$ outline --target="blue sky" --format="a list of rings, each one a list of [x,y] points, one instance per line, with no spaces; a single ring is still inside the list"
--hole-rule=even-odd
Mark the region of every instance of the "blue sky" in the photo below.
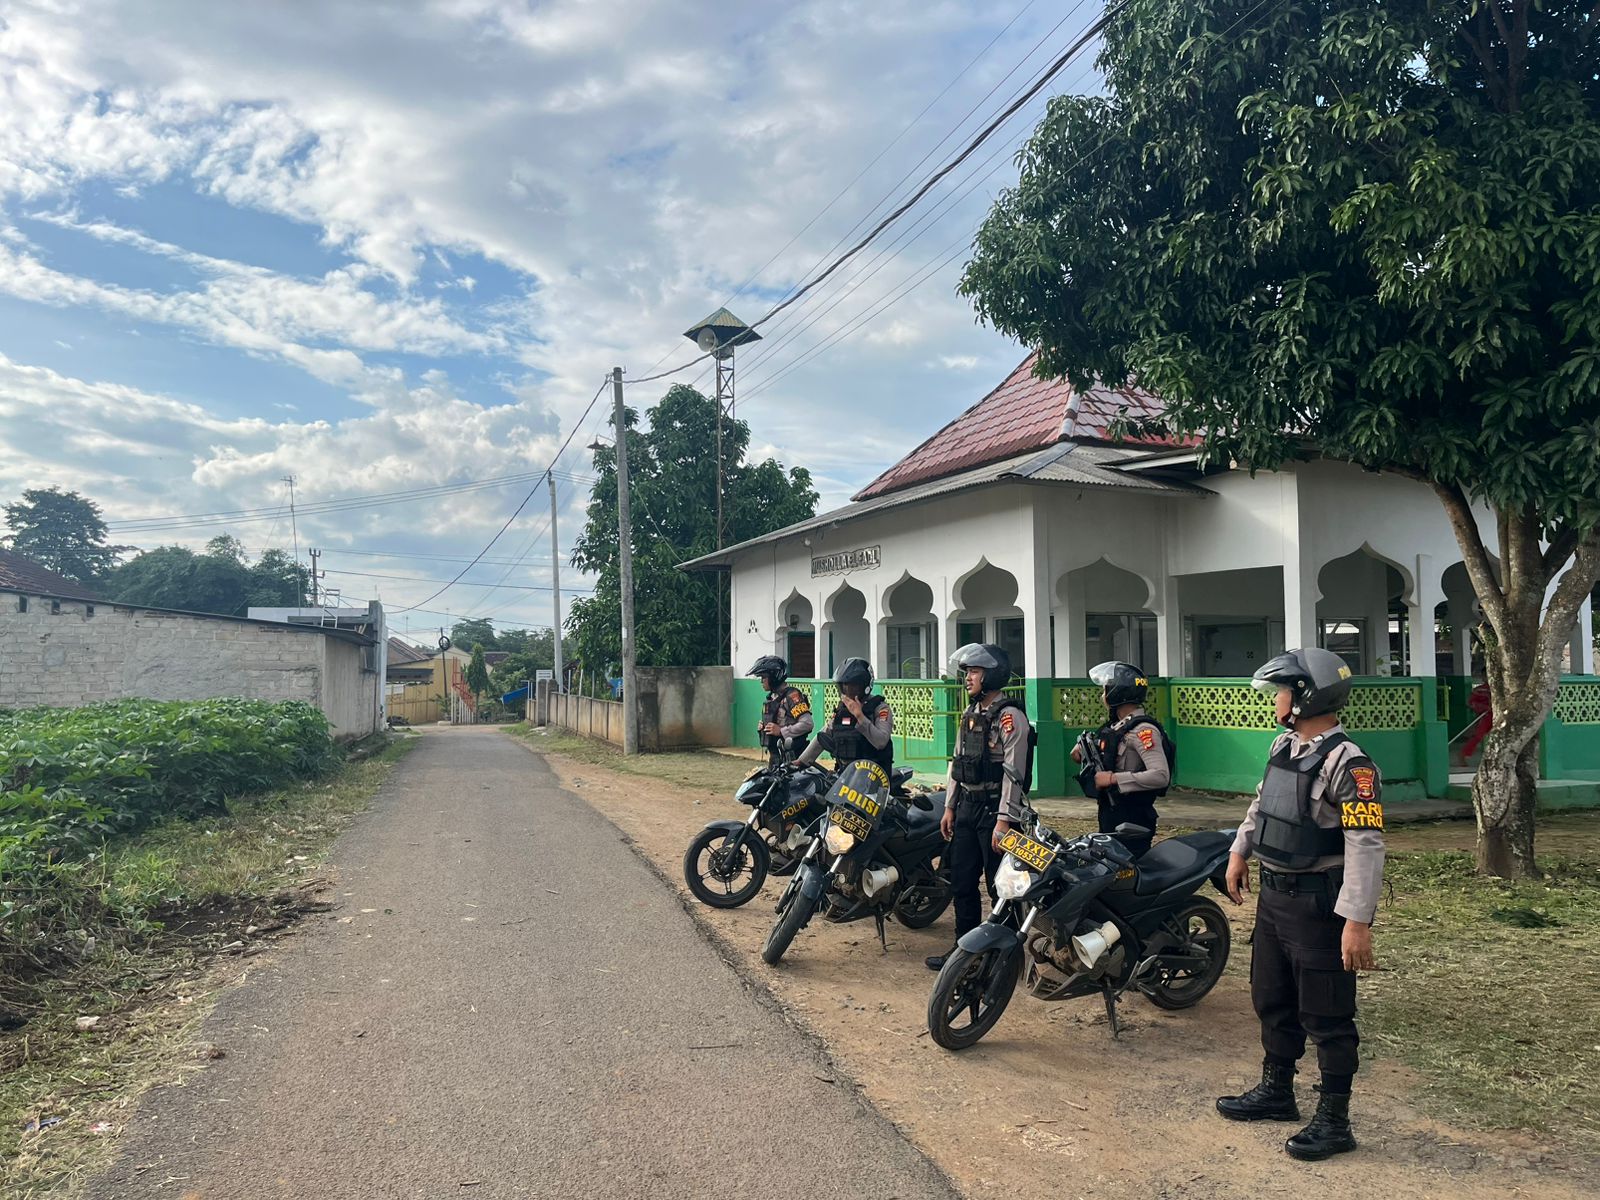
[[[0,13],[0,499],[36,485],[74,487],[102,504],[118,542],[198,544],[221,530],[180,519],[219,510],[260,510],[228,527],[253,550],[291,545],[282,476],[293,473],[302,505],[523,473],[546,466],[614,363],[637,375],[693,356],[680,331],[723,303],[753,321],[888,196],[898,198],[1095,17],[1095,6],[822,0],[735,10],[687,0],[457,0],[322,7],[315,20],[273,6],[12,1]],[[917,212],[931,217],[891,255],[874,252],[778,320],[740,365],[741,409],[760,451],[811,469],[831,506],[994,385],[1023,352],[977,323],[954,289],[963,247],[995,192],[1014,178],[1009,155],[1042,110],[1042,97]],[[346,597],[380,596],[392,611],[421,600],[491,538],[527,491],[525,482],[414,503],[303,515],[299,544],[320,546]],[[439,609],[532,624],[548,622],[548,514],[541,495]],[[594,412],[561,462],[564,541],[580,528]],[[843,443],[830,435],[872,396],[872,424]],[[1059,77],[1060,91],[1095,86],[1087,60]],[[419,633],[449,617],[421,610],[408,618]],[[647,408],[664,384],[631,392],[629,403]]]

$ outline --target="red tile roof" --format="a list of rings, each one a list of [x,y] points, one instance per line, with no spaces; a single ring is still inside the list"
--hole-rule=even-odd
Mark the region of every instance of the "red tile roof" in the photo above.
[[[88,588],[42,566],[33,560],[15,551],[0,548],[0,589],[59,598],[83,600],[93,602],[104,601],[103,597]]]
[[[1108,427],[1121,412],[1133,417],[1159,417],[1163,407],[1155,395],[1137,388],[1093,388],[1079,393],[1065,380],[1042,380],[1033,374],[1037,353],[1029,354],[996,388],[864,488],[853,499],[863,500],[893,492],[908,486],[1000,460],[1031,449],[1043,449],[1060,441],[1110,442]],[[1158,446],[1172,443],[1142,439],[1138,443]]]

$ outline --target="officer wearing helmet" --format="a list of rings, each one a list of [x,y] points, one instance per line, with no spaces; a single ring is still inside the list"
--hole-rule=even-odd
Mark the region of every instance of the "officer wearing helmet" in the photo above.
[[[785,754],[791,759],[803,751],[814,726],[809,700],[798,688],[788,685],[788,664],[782,657],[766,655],[758,658],[747,674],[759,678],[767,693],[758,729],[762,745],[768,750],[770,764],[777,764]]]
[[[956,751],[951,763],[941,830],[947,840],[957,939],[983,921],[979,882],[984,880],[993,898],[993,879],[1001,859],[999,841],[1009,829],[1024,822],[1032,767],[1032,729],[1022,704],[1002,692],[1011,675],[1009,656],[1001,647],[991,644],[969,644],[958,649],[950,658],[951,671],[961,679],[971,701],[960,719]],[[941,970],[947,955],[934,955],[924,960],[931,970]]]
[[[1274,694],[1276,719],[1288,730],[1273,742],[1265,777],[1237,833],[1226,875],[1227,892],[1236,904],[1248,888],[1248,857],[1259,858],[1261,891],[1252,946],[1251,986],[1265,1053],[1261,1082],[1243,1094],[1219,1098],[1217,1108],[1229,1120],[1300,1120],[1292,1082],[1308,1036],[1315,1043],[1321,1076],[1318,1106],[1310,1123],[1287,1140],[1285,1150],[1297,1159],[1316,1160],[1357,1148],[1349,1122],[1349,1103],[1358,1061],[1355,972],[1375,969],[1371,933],[1385,860],[1380,771],[1345,733],[1337,715],[1351,694],[1350,669],[1332,652],[1311,647],[1279,654],[1254,674],[1254,687]]]
[[[1099,832],[1111,833],[1125,822],[1151,831],[1143,836],[1123,835],[1119,838],[1137,858],[1150,849],[1157,820],[1155,801],[1172,786],[1165,731],[1143,706],[1148,694],[1148,678],[1137,666],[1117,660],[1097,664],[1088,674],[1091,681],[1101,686],[1110,719],[1094,736],[1101,761],[1110,768],[1097,773],[1094,782],[1098,804]],[[1075,746],[1071,757],[1081,763],[1083,751]]]
[[[865,659],[855,657],[844,660],[832,677],[839,690],[839,702],[820,735],[805,750],[796,761],[799,766],[814,762],[824,749],[831,753],[837,768],[863,758],[876,762],[887,772],[892,769],[892,735],[894,724],[893,712],[885,698],[871,693],[874,675],[870,665]]]

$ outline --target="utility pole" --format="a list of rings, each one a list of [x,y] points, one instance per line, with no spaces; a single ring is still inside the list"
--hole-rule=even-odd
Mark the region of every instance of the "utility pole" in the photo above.
[[[321,576],[318,567],[321,550],[312,547],[308,552],[311,562],[310,580],[311,596],[311,604],[314,608],[318,602],[318,582]]]
[[[624,754],[638,754],[638,714],[635,681],[634,594],[627,447],[623,392],[623,369],[619,366],[613,369],[614,420],[616,440],[619,528],[624,732]]]
[[[552,589],[553,597],[553,656],[554,685],[557,692],[563,691],[562,607],[560,585],[560,557],[557,524],[558,508],[556,486],[553,474],[547,472],[551,509]]]
[[[289,506],[293,536],[294,558],[297,574],[300,565],[295,504],[295,476],[291,474],[281,478],[287,483],[289,491]],[[303,591],[300,602],[304,602]]]

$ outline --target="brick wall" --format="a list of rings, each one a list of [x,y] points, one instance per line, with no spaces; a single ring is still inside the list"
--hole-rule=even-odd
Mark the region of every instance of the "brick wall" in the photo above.
[[[361,671],[359,648],[304,629],[99,603],[41,598],[0,591],[0,707],[69,706],[121,698],[184,699],[230,696],[267,700],[299,699],[318,706],[329,718],[337,737],[363,736],[376,728],[376,703],[358,703],[357,697],[376,697],[377,675]]]

